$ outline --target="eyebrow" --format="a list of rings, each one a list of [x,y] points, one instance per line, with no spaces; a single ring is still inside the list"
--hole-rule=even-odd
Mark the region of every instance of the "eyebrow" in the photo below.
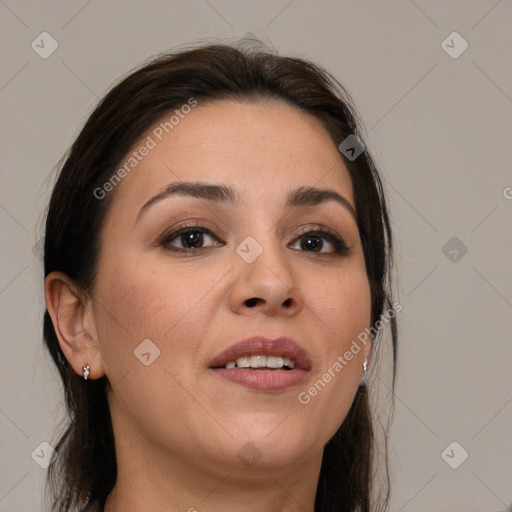
[[[233,189],[224,185],[206,183],[197,181],[193,182],[180,182],[171,182],[159,193],[148,200],[138,212],[137,219],[154,204],[175,195],[191,197],[204,200],[235,204],[240,202],[240,195]],[[289,193],[286,201],[285,208],[294,208],[302,206],[314,206],[329,201],[334,201],[347,209],[357,223],[357,215],[355,209],[347,199],[332,189],[321,189],[308,186],[303,186]]]

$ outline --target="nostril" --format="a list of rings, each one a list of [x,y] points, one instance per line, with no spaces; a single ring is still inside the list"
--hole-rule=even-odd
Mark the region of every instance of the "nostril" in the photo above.
[[[259,302],[263,302],[263,300],[258,298],[250,298],[252,299],[247,299],[245,302],[248,308],[249,307],[253,307]]]
[[[283,302],[283,305],[286,307],[291,307],[292,305],[292,300],[293,299],[289,298]]]

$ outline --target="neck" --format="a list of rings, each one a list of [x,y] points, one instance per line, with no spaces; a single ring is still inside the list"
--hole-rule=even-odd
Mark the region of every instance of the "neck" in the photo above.
[[[263,460],[253,467],[241,469],[228,464],[221,466],[218,462],[198,459],[184,461],[160,454],[153,453],[151,457],[140,457],[140,452],[134,456],[133,452],[128,459],[118,452],[118,475],[115,487],[107,499],[104,512],[204,512],[221,510],[227,512],[244,510],[244,512],[313,512],[317,485],[321,462],[321,455],[304,460],[296,460],[293,464],[279,467],[265,467]]]

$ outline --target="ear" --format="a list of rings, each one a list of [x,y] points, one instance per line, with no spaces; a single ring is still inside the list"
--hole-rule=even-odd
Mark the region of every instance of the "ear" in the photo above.
[[[50,315],[61,348],[66,358],[76,373],[82,377],[84,363],[88,363],[90,367],[89,379],[97,379],[106,374],[99,349],[98,338],[92,301],[83,294],[75,283],[66,275],[60,272],[52,272],[45,278],[45,292],[46,306]]]

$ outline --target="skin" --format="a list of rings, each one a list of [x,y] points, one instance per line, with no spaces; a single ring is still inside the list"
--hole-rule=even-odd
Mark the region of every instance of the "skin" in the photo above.
[[[279,101],[261,102],[219,101],[193,108],[117,186],[102,231],[97,277],[91,294],[83,294],[64,274],[52,273],[46,280],[46,301],[65,355],[78,375],[88,360],[91,380],[107,374],[118,461],[118,480],[104,508],[107,512],[164,511],[313,511],[323,447],[346,417],[360,381],[363,361],[369,358],[369,346],[362,349],[306,406],[297,397],[317,381],[370,323],[370,292],[357,225],[350,211],[335,201],[285,210],[286,194],[302,185],[335,190],[355,208],[351,180],[336,147],[319,120]],[[313,364],[304,382],[278,392],[258,391],[224,380],[207,368],[209,360],[237,341],[254,335],[291,337],[307,351]],[[154,203],[137,216],[143,205],[172,181],[200,181],[231,186],[241,195],[238,205],[175,195]],[[171,252],[170,247],[182,247],[179,236],[165,247],[159,244],[162,235],[180,227],[187,220],[210,229],[191,254]],[[306,243],[310,238],[299,230],[318,229],[321,224],[342,238],[349,250],[339,255],[327,238],[315,253]],[[234,249],[249,235],[264,249],[252,264],[243,260]],[[146,367],[133,352],[147,338],[160,350],[160,355]],[[261,460],[249,468],[236,455],[249,442],[261,453]],[[260,298],[254,307],[247,306],[247,299]]]

